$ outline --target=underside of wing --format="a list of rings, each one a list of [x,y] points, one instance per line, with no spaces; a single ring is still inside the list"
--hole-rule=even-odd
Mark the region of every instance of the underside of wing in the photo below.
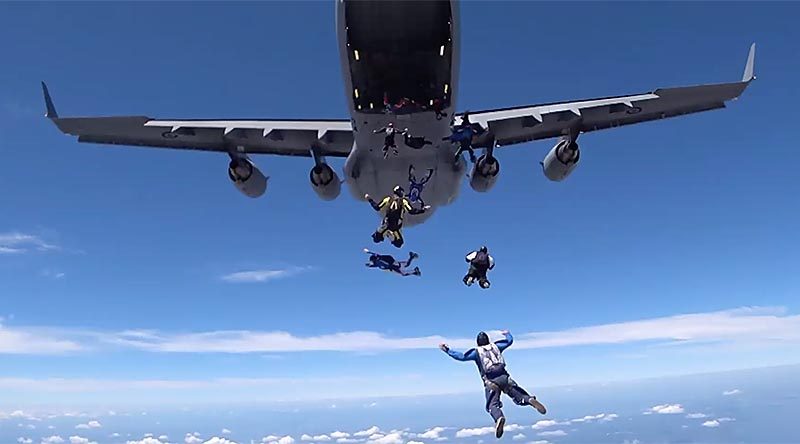
[[[47,115],[63,133],[76,136],[79,142],[118,145],[258,154],[267,154],[311,157],[313,149],[320,155],[345,158],[351,151],[353,144],[352,126],[349,120],[166,120],[140,116],[86,117],[59,117],[56,111],[46,85],[42,83],[47,109]]]
[[[753,68],[755,44],[750,51],[742,80],[735,82],[671,88],[663,88],[647,93],[625,96],[536,105],[469,113],[469,120],[489,130],[475,140],[474,147],[502,146],[616,127],[723,108],[727,102],[740,96],[754,78]]]

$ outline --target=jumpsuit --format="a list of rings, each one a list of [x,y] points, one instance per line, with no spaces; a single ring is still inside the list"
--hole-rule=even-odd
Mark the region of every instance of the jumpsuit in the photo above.
[[[377,211],[385,211],[383,221],[380,227],[373,234],[373,241],[376,243],[382,242],[386,233],[393,239],[391,244],[400,249],[404,242],[401,230],[402,230],[403,218],[406,212],[413,214],[419,214],[424,213],[425,209],[419,209],[412,207],[408,198],[404,197],[388,195],[378,203],[371,199],[369,201],[373,208]]]
[[[384,141],[384,145],[382,151],[385,159],[388,157],[389,148],[393,148],[393,154],[398,156],[398,151],[395,140],[395,134],[405,134],[405,131],[400,131],[393,127],[384,127],[380,129],[375,131],[375,133],[386,133]]]
[[[482,288],[488,288],[490,284],[486,275],[489,270],[493,269],[495,264],[492,256],[487,253],[482,253],[479,251],[473,251],[467,255],[465,259],[470,265],[468,272],[463,279],[465,284],[470,285],[470,280],[478,280],[479,284]]]
[[[511,333],[506,333],[504,339],[482,346],[470,349],[464,353],[451,350],[447,350],[447,354],[454,359],[461,361],[472,361],[476,363],[485,386],[486,410],[491,416],[495,422],[504,415],[502,411],[501,392],[512,398],[514,403],[521,406],[530,404],[530,399],[535,399],[512,379],[506,370],[502,352],[514,342]]]
[[[370,262],[365,265],[371,268],[378,268],[382,270],[394,272],[403,275],[401,276],[419,275],[420,273],[418,268],[416,268],[410,272],[403,269],[408,268],[416,257],[419,257],[414,253],[410,251],[408,260],[404,261],[397,261],[392,255],[382,255],[370,252]]]
[[[414,167],[409,165],[409,192],[408,197],[411,202],[414,203],[418,202],[421,206],[426,206],[421,195],[427,182],[429,181],[433,174],[434,170],[432,169],[428,169],[428,173],[425,177],[418,181],[414,173]]]

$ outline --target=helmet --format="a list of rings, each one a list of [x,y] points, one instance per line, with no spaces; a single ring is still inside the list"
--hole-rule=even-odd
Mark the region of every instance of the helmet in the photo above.
[[[488,335],[484,332],[480,332],[477,336],[477,345],[480,346],[484,346],[489,344],[489,339]]]
[[[389,122],[387,126],[389,127],[393,127],[393,123],[391,122]]]
[[[398,185],[393,188],[393,193],[398,196],[402,197],[404,194],[404,189],[399,185]]]
[[[485,253],[489,252],[488,251],[488,248],[486,246],[482,246],[480,249],[480,252]]]

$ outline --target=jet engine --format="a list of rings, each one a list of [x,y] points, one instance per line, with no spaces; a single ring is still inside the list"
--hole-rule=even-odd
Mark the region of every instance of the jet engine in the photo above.
[[[495,158],[484,154],[479,157],[473,168],[470,179],[470,185],[473,190],[479,192],[487,192],[493,187],[499,175],[500,165],[499,161]]]
[[[251,198],[255,198],[259,197],[265,193],[267,186],[267,182],[268,178],[264,176],[262,172],[247,158],[233,158],[229,164],[228,173],[229,177],[239,191],[246,196]]]
[[[580,158],[580,151],[577,143],[566,138],[559,141],[550,151],[541,163],[544,174],[550,181],[560,181],[564,179],[574,170],[578,163]]]
[[[324,162],[313,167],[310,171],[309,175],[311,184],[313,189],[322,200],[330,201],[335,199],[339,196],[341,189],[341,182],[338,176],[332,168]]]

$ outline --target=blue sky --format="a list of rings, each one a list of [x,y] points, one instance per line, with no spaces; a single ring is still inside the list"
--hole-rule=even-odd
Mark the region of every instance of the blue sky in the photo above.
[[[334,38],[333,5],[324,2],[217,4],[103,4],[2,4],[0,13],[0,57],[8,62],[0,72],[0,360],[0,409],[36,406],[198,404],[287,401],[474,392],[480,389],[474,367],[450,360],[435,348],[441,337],[457,346],[469,345],[478,330],[510,329],[518,339],[508,355],[512,373],[529,388],[796,363],[800,348],[795,197],[800,189],[794,166],[800,159],[790,132],[797,118],[800,35],[796,4],[583,4],[509,3],[500,8],[477,2],[462,4],[463,54],[459,108],[468,110],[651,91],[657,87],[739,80],[750,42],[757,41],[756,82],[726,110],[584,135],[581,165],[565,183],[548,183],[537,166],[552,140],[503,149],[503,174],[490,194],[476,195],[465,182],[460,198],[423,225],[406,230],[407,246],[419,252],[423,278],[407,280],[363,268],[363,252],[378,221],[368,206],[343,195],[334,202],[320,202],[308,186],[308,159],[255,158],[272,179],[266,197],[248,200],[229,185],[225,155],[78,144],[44,120],[38,81],[47,80],[61,115],[149,115],[155,117],[343,118],[346,112]],[[488,244],[498,263],[489,292],[462,286],[463,254],[480,244]],[[266,282],[229,282],[223,276],[251,270],[298,271]]]

